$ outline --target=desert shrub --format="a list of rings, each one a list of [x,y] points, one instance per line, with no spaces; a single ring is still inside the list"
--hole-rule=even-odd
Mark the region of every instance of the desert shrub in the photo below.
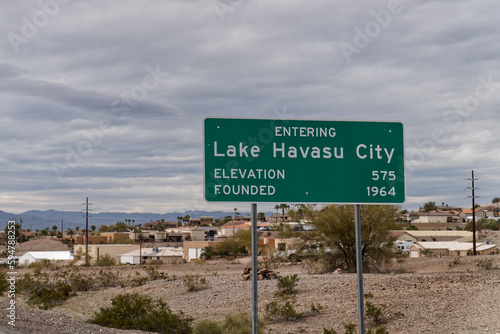
[[[31,268],[40,269],[49,267],[51,264],[49,260],[43,260],[41,261],[33,262],[28,265],[28,268]]]
[[[194,275],[186,274],[183,278],[183,282],[185,287],[186,287],[188,292],[193,292],[203,290],[208,288],[209,286],[207,280],[203,277],[198,276],[200,275]]]
[[[356,325],[352,323],[346,323],[348,324],[343,324],[345,331],[346,329],[345,334],[357,334],[355,333],[356,329]]]
[[[296,304],[293,299],[280,300],[282,301],[275,300],[265,305],[265,314],[268,319],[278,319],[280,318],[287,321],[295,321],[305,315],[303,313],[299,312],[295,309]]]
[[[112,299],[112,305],[109,307],[101,307],[88,322],[103,326],[121,329],[135,329],[166,334],[192,334],[192,318],[185,315],[181,312],[177,314],[173,313],[166,303],[159,299],[154,300],[149,297],[135,293],[133,294],[122,294],[118,295]]]
[[[90,277],[83,275],[79,273],[74,273],[67,279],[68,283],[72,286],[74,290],[79,291],[88,291],[94,288],[95,284],[94,280]]]
[[[332,327],[331,329],[323,328],[323,334],[337,334],[337,333]]]
[[[222,325],[222,329],[224,334],[252,334],[252,316],[246,313],[239,313],[237,314],[227,315]],[[258,322],[258,334],[264,334],[264,322],[259,317]]]
[[[295,289],[297,286],[299,279],[297,274],[293,274],[295,275],[289,276],[278,277],[277,282],[277,291],[275,292],[275,296],[283,296],[292,295],[296,293]]]
[[[0,296],[4,294],[3,293],[9,290],[10,284],[7,280],[9,277],[6,272],[7,271],[1,270],[0,271]]]
[[[366,331],[366,334],[389,334],[389,333],[386,328],[387,327],[380,327],[375,329],[375,332],[373,332],[373,329],[368,329],[370,330]]]
[[[434,253],[433,250],[429,249],[425,249],[421,251],[421,254],[427,257],[433,256]],[[422,241],[424,241],[423,239]]]
[[[378,307],[372,303],[368,301],[367,301],[365,305],[365,316],[372,319],[372,321],[376,324],[378,324],[384,321],[385,321],[385,317],[387,312],[387,307],[385,304],[381,304],[380,307]]]
[[[455,265],[459,265],[461,262],[460,258],[461,257],[457,256],[449,263],[449,267],[453,267]]]
[[[158,271],[159,267],[158,265],[152,265],[150,266],[146,266],[144,269],[148,275],[151,281],[152,280],[168,279],[168,274],[163,272]]]
[[[224,334],[222,330],[221,326],[217,321],[206,319],[204,319],[197,323],[195,327],[194,326],[193,334]]]
[[[130,274],[129,273],[128,280],[128,284],[131,286],[140,286],[146,284],[149,280],[149,278],[141,275],[137,270],[136,273],[136,277],[132,278],[130,278]]]
[[[102,254],[99,258],[99,266],[112,266],[116,265],[116,260],[111,255],[107,254],[103,255]]]
[[[302,270],[306,273],[310,275],[323,274],[330,272],[334,270],[331,265],[330,263],[321,259],[317,260],[312,260],[308,259],[302,261]]]
[[[64,281],[51,281],[47,278],[37,279],[28,274],[18,281],[16,285],[16,289],[26,295],[28,300],[28,305],[37,306],[42,309],[49,309],[61,304],[70,297],[76,295],[75,291],[71,285]]]
[[[323,308],[323,307],[320,303],[316,304],[312,303],[311,306],[311,312],[314,313],[319,313]]]
[[[493,263],[491,258],[488,258],[483,260],[477,261],[479,262],[475,265],[484,270],[496,270],[500,269],[500,267],[496,266],[493,266]]]
[[[109,287],[124,286],[125,284],[124,280],[119,276],[121,276],[119,272],[107,271],[101,269],[95,279],[96,285],[96,286],[101,287]]]

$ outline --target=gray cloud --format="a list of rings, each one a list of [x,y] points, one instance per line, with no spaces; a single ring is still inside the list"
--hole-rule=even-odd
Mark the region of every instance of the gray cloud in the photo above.
[[[4,38],[0,43],[0,113],[2,150],[0,172],[6,177],[1,186],[2,210],[18,212],[30,209],[78,209],[83,198],[89,196],[101,211],[153,211],[232,208],[233,204],[209,205],[201,200],[203,164],[202,157],[202,120],[208,116],[239,117],[275,117],[279,114],[302,119],[349,120],[397,120],[405,123],[405,141],[407,149],[407,208],[415,208],[429,200],[456,205],[468,205],[465,179],[473,168],[483,184],[480,194],[483,203],[498,195],[500,184],[496,169],[500,161],[493,152],[497,139],[496,120],[500,103],[500,85],[493,83],[480,93],[491,93],[466,109],[456,109],[455,104],[472,103],[481,78],[500,83],[497,11],[500,5],[491,0],[475,3],[467,1],[401,1],[393,14],[389,10],[389,1],[279,1],[247,0],[232,3],[232,10],[222,11],[215,9],[213,0],[148,2],[108,0],[104,1],[67,2],[29,37],[23,35],[27,25],[43,9],[38,2],[21,1],[4,6],[0,31]],[[341,48],[343,42],[357,48],[348,62]],[[13,33],[26,39],[15,48],[9,38]],[[273,210],[274,205],[262,204],[263,209]]]

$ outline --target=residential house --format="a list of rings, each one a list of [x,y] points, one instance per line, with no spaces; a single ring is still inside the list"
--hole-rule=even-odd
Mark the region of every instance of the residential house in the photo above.
[[[119,255],[135,250],[139,250],[140,246],[139,244],[103,244],[99,245],[89,245],[88,249],[91,260],[90,262],[97,263],[96,259],[100,258],[101,256],[108,255],[115,259],[116,262],[119,263]],[[74,245],[74,253],[83,257],[80,261],[83,263],[85,259],[86,245]]]
[[[464,209],[460,212],[459,216],[462,221],[472,221],[473,211],[472,209]],[[476,222],[478,220],[486,217],[486,210],[476,209],[474,213],[476,218]]]
[[[457,230],[447,231],[449,230],[407,230],[405,231],[391,231],[391,234],[396,236],[398,241],[410,241],[415,243],[421,241],[450,241],[467,242],[472,241],[473,237],[473,233],[469,231]]]
[[[468,256],[473,254],[473,243],[467,242],[468,243],[460,242],[418,242],[409,248],[410,252],[408,257],[413,258],[423,257],[422,251],[429,250],[433,256]],[[498,254],[499,250],[496,246],[492,244],[476,243],[476,253],[479,255],[487,255]]]
[[[418,219],[413,221],[413,223],[454,223],[458,222],[460,217],[457,213],[453,212],[439,212],[431,211],[429,212],[422,212],[418,213],[419,217]]]
[[[142,248],[138,250],[134,250],[117,256],[120,258],[120,263],[125,264],[138,264],[151,262],[176,263],[182,263],[184,259],[184,253],[182,248],[172,247],[165,247],[153,248],[147,247],[149,248]]]
[[[203,248],[206,247],[213,247],[213,248],[217,247],[218,241],[186,241],[183,243],[184,253],[184,259],[188,262],[195,260],[197,260],[201,258]]]

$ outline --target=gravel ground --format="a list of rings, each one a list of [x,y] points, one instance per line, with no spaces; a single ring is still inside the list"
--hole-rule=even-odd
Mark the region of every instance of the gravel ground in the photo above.
[[[500,303],[500,270],[482,271],[474,264],[483,257],[461,259],[460,263],[453,264],[452,258],[408,259],[403,263],[397,263],[393,268],[395,272],[412,271],[407,273],[364,274],[364,292],[374,295],[369,300],[376,305],[385,304],[388,310],[387,322],[383,324],[392,333],[500,333],[499,307]],[[140,331],[125,331],[105,328],[85,323],[85,319],[89,318],[99,307],[109,305],[111,297],[124,292],[137,292],[166,300],[174,311],[182,311],[198,320],[206,318],[223,319],[224,315],[244,310],[251,311],[251,282],[240,279],[245,264],[231,264],[220,262],[201,265],[166,265],[160,268],[169,274],[170,279],[153,281],[143,286],[131,288],[114,288],[80,294],[56,309],[45,311],[23,306],[23,301],[18,299],[16,328],[11,328],[7,323],[6,313],[0,322],[0,329],[7,333],[140,333]],[[283,275],[298,274],[300,279],[298,287],[298,310],[310,315],[311,303],[324,307],[319,314],[307,316],[295,322],[267,322],[266,333],[322,333],[323,327],[333,328],[340,333],[344,332],[343,323],[357,323],[357,291],[356,274],[309,275],[304,273],[300,265],[288,265],[276,269]],[[181,277],[187,273],[196,273],[206,278],[209,283],[209,289],[195,292],[187,292]],[[266,304],[272,300],[276,285],[276,280],[259,281],[259,303],[261,315]],[[0,303],[4,311],[8,305],[8,299],[2,296]],[[133,267],[121,267],[124,272],[138,270]],[[495,265],[500,265],[500,257],[493,257]],[[365,323],[368,329],[373,325],[368,318]],[[396,312],[404,314],[397,317]]]
[[[500,266],[500,255],[461,258],[456,264],[451,257],[415,259],[395,263],[382,274],[364,274],[364,292],[374,295],[368,300],[377,305],[385,304],[387,308],[387,321],[383,324],[390,333],[430,333],[434,334],[485,333],[500,334],[500,270],[483,270],[475,265],[478,261],[487,258],[493,259],[494,265]],[[15,328],[8,325],[7,308],[9,300],[5,296],[0,298],[0,306],[4,313],[0,318],[0,333],[132,333],[143,333],[139,331],[127,331],[111,329],[89,324],[85,322],[99,307],[110,305],[110,299],[115,295],[126,292],[136,292],[165,300],[174,311],[182,311],[196,319],[223,319],[225,315],[242,311],[251,312],[251,281],[241,281],[241,275],[247,263],[232,263],[220,261],[203,264],[163,265],[160,270],[169,274],[169,279],[152,281],[143,286],[131,288],[112,288],[84,293],[70,299],[64,305],[48,311],[28,307],[18,298],[16,311],[17,319]],[[355,274],[340,274],[310,275],[305,273],[301,265],[283,265],[276,269],[282,275],[298,274],[299,278],[297,299],[298,303],[297,310],[304,312],[307,316],[293,322],[266,322],[265,333],[323,333],[323,328],[333,328],[339,333],[345,333],[343,323],[357,323],[357,283]],[[272,300],[276,287],[276,280],[259,281],[259,313],[264,314],[264,306]],[[210,288],[195,292],[187,292],[182,279],[186,273],[197,274],[205,277]],[[133,266],[123,266],[118,268],[123,274],[134,273],[139,269]],[[311,314],[311,303],[324,307],[318,314]],[[366,319],[366,328],[373,328],[372,320]]]

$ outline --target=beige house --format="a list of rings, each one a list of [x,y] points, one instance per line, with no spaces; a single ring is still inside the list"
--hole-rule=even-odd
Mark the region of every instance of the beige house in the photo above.
[[[473,237],[473,233],[469,231],[457,230],[448,231],[446,230],[412,230],[408,231],[392,231],[393,235],[397,235],[397,240],[402,241],[410,241],[414,242],[425,241],[448,241],[467,242],[472,241]]]
[[[101,245],[88,245],[89,255],[92,263],[96,263],[96,259],[104,255],[109,255],[115,259],[118,264],[119,262],[119,255],[135,250],[139,250],[140,246],[139,244],[105,244]],[[86,245],[74,245],[74,254],[77,255],[82,254],[83,256],[82,260],[79,260],[83,263],[85,260]]]
[[[216,241],[186,241],[183,243],[184,253],[184,258],[187,262],[200,259],[203,247],[217,247],[218,242]]]
[[[144,248],[119,255],[120,263],[125,264],[136,264],[152,262],[175,263],[182,263],[184,259],[184,253],[182,248],[172,247],[167,247],[151,248],[147,247],[149,248]]]
[[[472,209],[465,209],[460,212],[459,217],[464,220],[468,221],[472,221],[473,211]],[[486,214],[487,214],[485,210],[477,209],[476,209],[474,213],[476,220],[483,219],[481,218],[486,218]]]
[[[102,237],[106,237],[106,242],[104,243],[111,244],[117,242],[123,242],[130,241],[130,233],[126,232],[103,232],[99,234]]]
[[[460,218],[459,215],[452,212],[427,212],[425,213],[419,213],[419,217],[418,219],[413,221],[413,223],[454,223],[458,222]]]
[[[418,242],[409,248],[409,257],[412,258],[424,257],[422,252],[428,249],[432,256],[468,256],[473,254],[473,243],[467,242],[468,243],[460,242]],[[496,245],[480,243],[476,243],[476,253],[479,255],[489,255],[498,254],[499,250]]]

